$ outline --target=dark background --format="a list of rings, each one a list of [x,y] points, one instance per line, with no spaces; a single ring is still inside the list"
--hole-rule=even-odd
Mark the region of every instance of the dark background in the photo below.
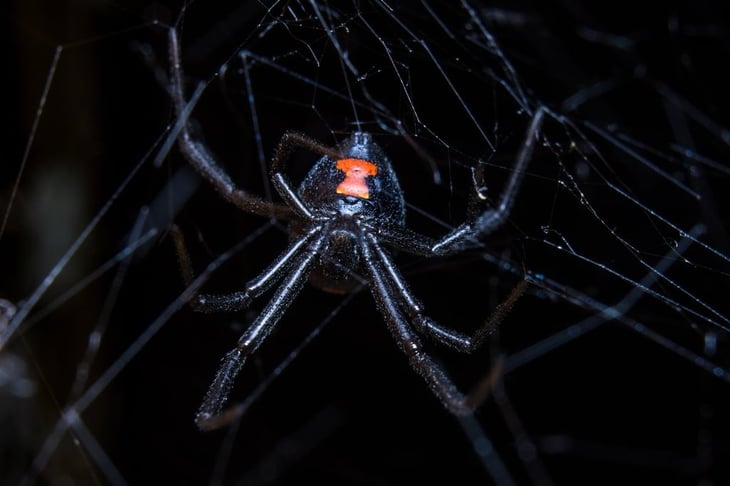
[[[51,484],[103,484],[122,478],[130,483],[244,483],[317,481],[364,484],[425,482],[548,484],[642,482],[669,484],[722,484],[728,473],[728,253],[727,228],[728,80],[721,68],[728,58],[728,22],[719,2],[678,2],[639,12],[633,2],[612,2],[609,8],[566,2],[471,3],[517,74],[512,78],[462,4],[435,2],[393,6],[391,14],[376,3],[318,6],[337,32],[338,46],[326,35],[311,3],[276,3],[268,14],[258,1],[190,5],[180,31],[189,90],[200,80],[209,83],[194,112],[193,121],[234,179],[256,194],[270,190],[255,147],[259,136],[266,161],[285,130],[298,130],[331,145],[343,140],[359,120],[390,155],[408,201],[410,226],[435,237],[465,220],[470,167],[485,166],[489,197],[497,198],[529,122],[515,97],[534,107],[542,102],[566,119],[545,121],[543,146],[536,155],[509,224],[488,238],[485,247],[454,258],[427,260],[399,254],[397,261],[431,316],[462,331],[474,330],[525,274],[546,276],[545,289],[533,284],[483,351],[465,357],[428,345],[465,390],[505,355],[506,372],[495,393],[467,425],[448,414],[399,352],[366,290],[341,309],[343,298],[305,287],[275,333],[243,370],[232,396],[244,400],[320,324],[332,320],[232,429],[202,433],[192,420],[219,361],[268,298],[237,315],[202,315],[185,308],[174,314],[80,414],[85,427],[64,436],[38,471],[33,468],[64,407],[78,398],[69,390],[106,301],[113,297],[87,387],[109,372],[183,290],[167,229],[174,220],[189,240],[197,272],[240,240],[244,250],[212,275],[205,289],[224,291],[238,288],[286,248],[286,227],[235,211],[190,172],[174,146],[160,169],[146,162],[4,350],[28,365],[24,375],[35,384],[35,394],[24,399],[5,386],[1,422],[0,480],[13,485],[21,478]],[[0,296],[16,303],[26,300],[88,223],[148,152],[157,153],[173,116],[165,87],[168,65],[165,27],[176,19],[182,7],[172,2],[38,2],[7,2],[2,12],[4,133],[0,200],[6,208],[33,123],[38,123],[0,247]],[[125,246],[142,207],[151,208],[144,231],[156,227],[160,233],[128,260],[72,294],[65,294]],[[579,337],[577,323],[602,321],[597,309],[618,303],[665,257],[674,263],[634,305]],[[683,250],[682,234],[659,221],[652,211],[684,230],[705,225],[698,242]],[[300,180],[315,158],[300,152],[290,162],[292,180]],[[250,50],[249,90],[238,49]],[[364,82],[343,68],[346,52]],[[51,73],[50,90],[38,116],[38,102]],[[546,340],[556,343],[543,354],[531,346]],[[253,95],[258,125],[254,123],[248,96]],[[480,132],[496,143],[493,151]]]

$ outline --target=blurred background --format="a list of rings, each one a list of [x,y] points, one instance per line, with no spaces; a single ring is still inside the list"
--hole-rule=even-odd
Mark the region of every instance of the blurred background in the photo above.
[[[7,484],[105,484],[114,483],[247,484],[313,481],[360,484],[405,484],[428,480],[464,484],[605,484],[628,480],[679,484],[723,484],[728,475],[730,387],[728,273],[729,81],[721,65],[728,57],[728,13],[720,2],[676,2],[639,11],[631,1],[591,7],[578,2],[421,1],[397,6],[382,2],[121,2],[80,0],[71,2],[5,2],[2,7],[4,153],[0,171],[0,298],[4,299],[0,330],[0,482]],[[306,287],[271,336],[240,374],[231,401],[246,400],[247,410],[229,429],[200,433],[192,420],[221,359],[268,301],[268,293],[242,313],[204,315],[182,306],[183,286],[169,232],[176,222],[188,240],[196,272],[206,274],[205,291],[237,291],[287,247],[287,225],[239,212],[197,178],[168,137],[175,122],[168,90],[168,27],[175,25],[180,35],[188,97],[201,86],[190,122],[234,180],[249,191],[275,200],[266,166],[282,134],[292,129],[334,146],[356,129],[371,132],[392,161],[408,203],[408,226],[438,238],[499,197],[537,106],[551,109],[509,222],[474,249],[451,258],[394,257],[431,317],[465,333],[477,328],[523,277],[532,284],[483,349],[464,357],[429,341],[426,345],[464,391],[501,362],[502,376],[489,400],[471,417],[460,421],[446,411],[396,347],[367,290],[341,297]],[[289,161],[291,180],[299,182],[318,157],[300,150]],[[237,244],[235,254],[215,271],[205,272],[208,264]],[[475,172],[488,199],[475,204]]]

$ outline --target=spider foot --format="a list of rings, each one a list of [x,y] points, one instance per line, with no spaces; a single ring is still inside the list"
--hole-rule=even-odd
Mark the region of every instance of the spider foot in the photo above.
[[[210,387],[198,412],[195,421],[199,428],[206,430],[217,428],[227,423],[227,418],[228,413],[223,413],[223,407],[227,399],[236,377],[240,371],[246,359],[240,349],[236,348],[228,353],[223,360],[221,365]]]
[[[472,414],[479,406],[483,404],[503,375],[504,363],[504,356],[500,355],[496,360],[490,371],[475,385],[467,395],[463,395],[457,392],[457,396],[442,396],[443,402],[449,411],[457,416],[464,416]]]
[[[440,256],[450,254],[463,249],[470,243],[475,244],[466,238],[474,232],[472,225],[465,224],[453,231],[432,247],[431,252]]]
[[[241,291],[228,294],[219,295],[213,294],[199,294],[194,296],[190,301],[190,306],[196,311],[205,313],[220,312],[235,312],[247,308],[253,299],[248,291]]]

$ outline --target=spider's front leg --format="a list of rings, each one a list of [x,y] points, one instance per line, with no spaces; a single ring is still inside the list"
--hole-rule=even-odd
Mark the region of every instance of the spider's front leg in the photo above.
[[[524,177],[525,171],[533,155],[535,143],[538,139],[543,120],[548,110],[544,107],[539,107],[534,113],[527,131],[524,142],[520,150],[511,175],[495,208],[485,211],[473,221],[464,223],[445,236],[432,247],[431,251],[437,255],[445,255],[452,254],[477,245],[479,243],[479,239],[493,232],[505,223],[513,207]]]
[[[341,155],[338,151],[328,147],[300,133],[294,132],[285,132],[281,138],[278,145],[271,162],[271,178],[275,188],[288,207],[292,208],[301,219],[309,220],[313,220],[313,215],[299,197],[293,187],[285,173],[286,163],[293,152],[298,148],[302,148],[319,155],[327,156],[333,159],[339,159]]]
[[[222,197],[242,210],[262,216],[275,217],[282,219],[292,219],[292,210],[285,206],[264,200],[241,189],[233,182],[229,176],[216,160],[212,153],[203,142],[193,136],[188,126],[188,120],[183,120],[178,137],[178,144],[182,153],[188,162],[203,178],[207,180]],[[172,26],[169,30],[169,43],[171,94],[175,110],[176,116],[181,119],[186,116],[186,105],[183,82],[180,47],[176,29]]]

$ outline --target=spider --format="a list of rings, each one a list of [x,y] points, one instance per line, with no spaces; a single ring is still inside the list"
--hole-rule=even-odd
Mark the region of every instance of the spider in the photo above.
[[[223,198],[243,211],[269,217],[274,216],[290,221],[291,243],[267,269],[245,284],[245,289],[227,294],[197,294],[189,302],[195,310],[232,312],[246,308],[251,301],[278,284],[272,298],[255,320],[242,334],[235,348],[226,354],[195,418],[200,429],[216,428],[227,423],[224,407],[235,378],[250,355],[255,352],[271,332],[307,281],[328,292],[351,292],[358,282],[353,276],[365,272],[375,302],[399,348],[406,354],[413,369],[421,375],[448,410],[457,415],[470,414],[486,397],[495,379],[492,372],[466,394],[460,392],[440,365],[424,350],[419,335],[425,335],[454,350],[468,353],[480,346],[526,289],[527,283],[523,279],[475,333],[469,336],[440,325],[424,314],[423,306],[413,294],[392,259],[391,249],[428,257],[450,255],[478,245],[478,239],[491,233],[505,222],[513,206],[543,120],[545,109],[539,107],[534,113],[513,171],[496,206],[481,213],[438,240],[410,231],[405,224],[405,200],[391,162],[369,133],[357,131],[335,148],[329,148],[299,133],[288,132],[283,135],[271,162],[271,181],[286,205],[265,201],[237,187],[203,143],[194,137],[184,122],[177,137],[180,150],[189,163]],[[171,94],[177,117],[183,117],[185,105],[179,43],[176,31],[171,28],[169,36],[171,71]],[[285,174],[287,158],[299,147],[321,156],[295,190]],[[192,266],[181,232],[174,226],[172,233],[183,277],[188,285],[192,279]]]

